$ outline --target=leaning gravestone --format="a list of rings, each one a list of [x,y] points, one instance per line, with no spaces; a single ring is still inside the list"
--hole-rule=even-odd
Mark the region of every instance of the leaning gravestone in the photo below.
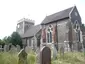
[[[40,64],[51,64],[51,52],[50,48],[45,46],[45,47],[42,48],[40,52]]]
[[[19,59],[18,64],[27,64],[27,54],[23,48],[19,53],[18,55]]]

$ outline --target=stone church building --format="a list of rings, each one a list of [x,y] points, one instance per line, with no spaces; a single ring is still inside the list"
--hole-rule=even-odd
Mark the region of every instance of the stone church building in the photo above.
[[[45,17],[45,18],[41,23],[40,25],[34,25],[34,24],[33,20],[25,19],[25,18],[20,20],[17,24],[17,29],[16,31],[21,35],[23,43],[23,45],[25,45],[30,48],[37,50],[39,48],[44,47],[42,46],[47,46],[51,48],[55,47],[57,51],[58,50],[59,50],[63,47],[64,50],[67,51],[81,51],[83,46],[82,42],[83,42],[81,27],[82,24],[81,19],[81,18],[77,9],[75,5],[74,7],[71,7],[67,9],[61,11]]]

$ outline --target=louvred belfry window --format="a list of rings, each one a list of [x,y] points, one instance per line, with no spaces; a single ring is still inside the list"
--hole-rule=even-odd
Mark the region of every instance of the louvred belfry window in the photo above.
[[[46,29],[44,29],[46,28],[42,29],[42,40],[45,44],[46,40]]]

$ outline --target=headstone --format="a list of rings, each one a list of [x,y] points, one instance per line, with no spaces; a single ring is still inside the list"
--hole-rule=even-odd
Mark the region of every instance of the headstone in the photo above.
[[[3,48],[2,49],[2,45],[0,45],[0,52],[1,52]]]
[[[0,48],[2,48],[2,45],[0,45]]]
[[[25,48],[26,53],[30,52],[29,51],[29,47],[27,45]]]
[[[57,57],[57,50],[54,44],[53,49],[53,59],[56,59]]]
[[[4,52],[8,52],[9,50],[9,45],[5,45],[4,48]]]
[[[19,53],[18,56],[19,57],[18,64],[27,64],[27,54],[23,48]]]
[[[13,45],[11,45],[11,49],[10,52],[12,53],[16,53],[17,52],[17,48]]]
[[[51,64],[51,51],[49,47],[44,46],[41,50],[40,53],[40,64]]]
[[[16,45],[17,49],[17,52],[21,51],[20,50],[20,46],[18,45]]]
[[[60,56],[64,56],[64,48],[65,47],[61,46],[60,51]]]

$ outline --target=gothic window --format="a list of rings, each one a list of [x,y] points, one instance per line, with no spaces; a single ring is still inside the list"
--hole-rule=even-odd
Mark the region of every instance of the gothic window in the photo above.
[[[76,20],[74,24],[74,28],[76,33],[76,37],[77,41],[80,41],[80,27],[78,21]]]
[[[74,24],[74,28],[76,31],[81,29],[80,28],[78,21],[76,20]]]
[[[47,42],[50,43],[52,42],[52,35],[53,29],[52,25],[49,25],[48,29],[47,30]]]

